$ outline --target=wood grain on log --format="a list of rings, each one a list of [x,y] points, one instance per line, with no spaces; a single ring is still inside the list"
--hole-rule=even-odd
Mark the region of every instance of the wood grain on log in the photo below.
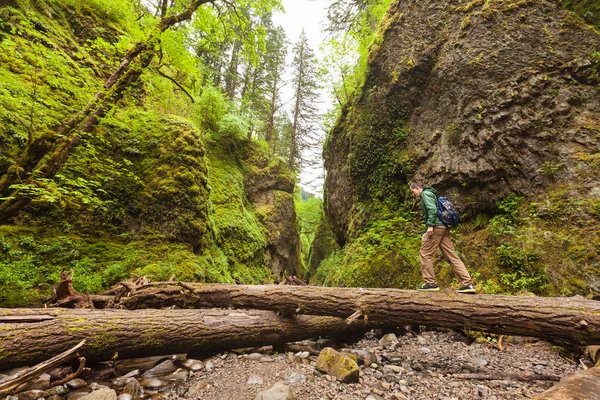
[[[448,290],[434,293],[395,289],[336,288],[308,286],[264,285],[249,286],[239,285],[218,285],[195,283],[187,283],[183,288],[179,283],[149,283],[139,288],[121,303],[124,307],[130,309],[176,306],[182,308],[240,308],[269,309],[289,313],[336,316],[344,318],[354,315],[358,310],[367,320],[392,322],[398,325],[420,324],[429,326],[482,331],[494,333],[567,340],[582,344],[600,344],[600,302],[577,297],[546,298],[540,297],[492,295],[467,295]]]
[[[600,399],[600,367],[596,367],[583,371],[579,371],[572,374],[568,375],[555,385],[534,398],[534,400],[596,400]]]
[[[199,310],[118,310],[66,309],[51,308],[47,309],[0,309],[0,317],[20,317],[30,315],[46,315],[54,318],[35,322],[0,322],[0,370],[33,363],[47,358],[48,354],[55,354],[67,350],[85,338],[88,342],[79,352],[90,361],[108,360],[118,353],[118,359],[177,353],[195,353],[244,347],[253,347],[298,341],[323,335],[341,334],[367,330],[375,324],[361,321],[351,324],[340,318],[324,316],[306,316],[282,317],[271,311]]]

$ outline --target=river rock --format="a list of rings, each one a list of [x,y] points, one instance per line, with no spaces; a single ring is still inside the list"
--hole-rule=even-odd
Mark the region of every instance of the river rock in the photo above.
[[[142,378],[150,378],[160,376],[168,375],[177,370],[177,368],[172,360],[166,360],[148,370],[142,374]]]
[[[131,394],[125,393],[121,393],[117,398],[117,400],[133,400],[133,396]]]
[[[169,383],[160,379],[156,378],[147,378],[149,379],[144,379],[141,383],[141,385],[145,388],[152,389],[156,389],[164,387],[169,385]]]
[[[304,382],[308,379],[307,378],[305,375],[297,373],[296,371],[292,372],[286,376],[286,381],[292,383],[300,382]]]
[[[201,361],[194,359],[185,359],[177,364],[191,371],[195,372],[200,370],[203,369],[204,365]]]
[[[116,400],[117,398],[116,392],[112,389],[102,389],[100,390],[94,391],[86,396],[80,398],[80,400]]]
[[[134,378],[128,378],[128,380],[122,392],[128,394],[134,397],[140,392],[140,383]]]
[[[188,378],[188,372],[183,369],[179,369],[172,374],[165,376],[161,377],[161,379],[169,381],[186,382]]]
[[[315,366],[316,369],[329,375],[333,376],[343,383],[359,382],[359,368],[356,362],[347,354],[340,353],[332,348],[326,348],[320,352],[320,353]]]
[[[161,356],[156,356],[122,360],[117,363],[115,367],[120,374],[125,374],[133,370],[138,369],[142,371],[148,370],[159,364],[164,360],[181,361],[185,360],[187,356],[186,354],[173,354],[175,355]]]
[[[348,353],[355,354],[357,358],[358,362],[359,365],[363,364],[367,366],[377,362],[377,359],[374,353],[366,350],[356,349],[344,349],[343,351],[344,353]]]
[[[50,379],[50,374],[43,374],[38,377],[24,383],[20,385],[15,389],[15,393],[38,390],[43,391],[51,388]]]
[[[247,383],[249,385],[262,385],[264,382],[263,378],[257,375],[252,375],[248,378]]]
[[[68,393],[68,400],[77,400],[90,394],[89,388],[88,390],[87,388],[84,390],[79,390]]]
[[[88,385],[84,380],[77,378],[75,379],[73,379],[67,382],[66,385],[69,389],[74,390],[80,389],[88,386]]]
[[[48,394],[51,396],[57,395],[59,396],[63,396],[69,393],[69,389],[64,385],[57,385],[47,390]]]
[[[21,400],[35,400],[39,398],[44,398],[49,396],[47,392],[42,390],[28,390],[30,391],[25,391],[17,394],[18,399]]]
[[[280,382],[277,382],[270,388],[264,391],[258,393],[254,400],[293,400],[297,399],[290,387]]]
[[[379,340],[379,345],[382,347],[387,348],[385,347],[389,348],[397,346],[399,343],[398,339],[394,333],[389,333],[385,335]]]

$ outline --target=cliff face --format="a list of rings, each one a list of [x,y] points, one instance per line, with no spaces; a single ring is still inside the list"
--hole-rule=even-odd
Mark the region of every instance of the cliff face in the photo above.
[[[492,216],[496,211],[496,201],[511,194],[524,197],[533,203],[538,216],[549,210],[539,205],[546,199],[566,204],[576,199],[585,205],[579,215],[582,226],[600,228],[595,212],[600,196],[600,96],[599,92],[600,36],[580,18],[551,1],[539,0],[418,0],[393,2],[380,28],[380,36],[370,49],[368,78],[358,98],[347,106],[328,140],[326,150],[326,210],[339,242],[343,243],[357,235],[362,225],[375,214],[364,211],[375,203],[386,204],[394,210],[407,198],[407,182],[419,179],[450,196],[464,215],[474,217],[481,213]]]
[[[74,269],[76,290],[96,292],[132,274],[147,275],[154,280],[177,279],[216,282],[262,283],[279,279],[285,271],[296,275],[301,268],[299,237],[293,200],[294,177],[285,164],[258,143],[233,135],[217,134],[209,129],[200,130],[203,114],[190,112],[187,118],[167,113],[148,96],[172,96],[176,93],[152,93],[152,85],[141,82],[103,119],[94,132],[83,136],[80,144],[53,180],[40,181],[21,190],[33,199],[29,207],[9,224],[0,226],[0,305],[21,305],[47,295],[63,268]],[[10,168],[28,143],[28,137],[48,134],[85,105],[120,61],[122,49],[114,45],[127,34],[117,6],[104,10],[102,2],[90,3],[9,1],[0,3],[0,166],[0,177]]]

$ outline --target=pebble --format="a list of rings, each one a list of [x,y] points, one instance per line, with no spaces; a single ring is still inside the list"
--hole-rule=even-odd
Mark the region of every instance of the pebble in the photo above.
[[[247,360],[254,361],[259,361],[263,356],[262,354],[258,353],[250,353],[246,358]]]
[[[66,384],[67,387],[72,390],[80,389],[88,386],[88,384],[83,380],[78,378],[68,381]]]
[[[248,378],[247,383],[249,385],[262,385],[264,382],[263,378],[257,375],[252,375]]]

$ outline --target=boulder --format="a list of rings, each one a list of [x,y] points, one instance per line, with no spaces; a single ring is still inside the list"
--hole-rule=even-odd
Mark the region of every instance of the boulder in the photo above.
[[[320,353],[315,366],[316,369],[329,375],[333,376],[340,381],[344,383],[356,383],[359,379],[359,368],[355,360],[347,354],[341,353],[331,348],[326,348]]]

